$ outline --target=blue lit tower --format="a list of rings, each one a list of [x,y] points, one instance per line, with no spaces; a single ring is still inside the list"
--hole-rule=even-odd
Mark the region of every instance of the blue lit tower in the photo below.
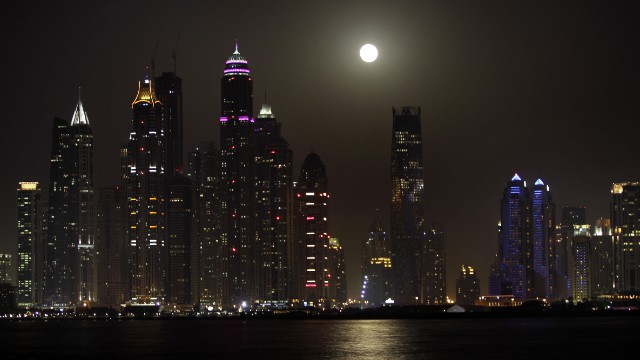
[[[391,207],[391,243],[394,279],[395,300],[400,303],[416,303],[420,296],[420,285],[419,262],[422,240],[421,230],[424,219],[424,180],[422,156],[422,138],[420,114],[420,107],[392,108],[393,115],[391,169],[392,196]]]
[[[328,205],[330,197],[328,193],[328,181],[324,164],[316,153],[310,153],[305,159],[301,169],[299,178],[294,189],[295,233],[294,268],[294,281],[296,281],[296,293],[292,296],[312,306],[325,305],[325,301],[329,299],[330,284],[328,260],[328,252],[330,236],[328,226]]]
[[[129,273],[129,289],[131,297],[155,297],[164,295],[164,282],[165,226],[164,182],[165,178],[163,158],[162,104],[156,97],[152,80],[146,77],[144,81],[139,82],[137,95],[132,103],[132,126],[126,152],[126,165],[124,169],[123,179],[125,183],[128,220],[128,250],[130,268]]]
[[[554,293],[553,285],[555,284],[553,277],[556,272],[555,262],[553,256],[554,250],[555,228],[555,205],[552,199],[549,186],[544,184],[545,183],[539,178],[535,183],[532,190],[532,228],[533,250],[533,263],[534,275],[532,279],[536,297],[551,299]]]
[[[525,182],[516,174],[507,184],[501,203],[501,213],[499,229],[498,250],[496,260],[491,270],[489,291],[491,295],[513,295],[515,299],[526,300],[531,290],[529,273],[533,270],[529,258],[531,242],[530,227],[531,217],[531,199]]]
[[[254,175],[253,122],[253,83],[247,61],[239,52],[237,44],[234,53],[228,58],[221,82],[220,150],[221,172],[220,176],[222,224],[221,240],[224,247],[223,256],[226,260],[223,271],[227,279],[226,293],[224,304],[232,306],[245,302],[249,303],[256,299],[255,251],[254,246],[256,239],[254,219]]]

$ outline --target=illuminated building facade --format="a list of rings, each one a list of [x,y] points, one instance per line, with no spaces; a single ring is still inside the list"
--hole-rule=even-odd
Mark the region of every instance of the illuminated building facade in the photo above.
[[[90,302],[95,301],[96,284],[94,276],[95,256],[94,252],[95,230],[93,175],[93,136],[88,117],[83,107],[81,100],[79,99],[71,121],[72,160],[72,173],[74,177],[70,195],[71,199],[70,213],[76,224],[77,241],[72,234],[71,239],[77,247],[77,262],[72,270],[73,276],[76,280],[76,288],[74,292],[77,297],[75,303]]]
[[[479,280],[473,267],[465,265],[462,265],[459,277],[456,282],[456,303],[460,305],[474,305],[479,298]]]
[[[13,283],[13,269],[12,254],[0,254],[0,283]]]
[[[443,231],[439,223],[433,222],[423,234],[423,241],[421,253],[420,273],[421,285],[421,304],[432,305],[446,304],[447,297],[446,292],[446,260],[445,243]]]
[[[612,187],[611,217],[614,240],[614,253],[616,257],[615,264],[615,281],[618,292],[640,291],[640,183],[636,182],[627,182],[625,183],[614,183]]]
[[[165,294],[165,225],[165,200],[164,193],[165,169],[163,161],[164,153],[164,139],[162,127],[162,104],[156,97],[152,81],[148,77],[139,82],[137,95],[132,103],[132,126],[126,150],[123,152],[126,156],[123,178],[126,195],[128,222],[128,261],[130,266],[129,273],[129,297],[149,296],[158,297]]]
[[[565,299],[572,295],[571,286],[572,270],[570,266],[571,260],[571,239],[572,239],[575,225],[586,224],[586,208],[581,206],[565,206],[562,211],[561,220],[561,224],[557,228],[556,240],[554,246],[553,261],[556,267],[555,275],[552,278],[554,282],[554,291],[553,298],[558,299]]]
[[[193,203],[192,212],[194,228],[192,236],[191,271],[191,284],[194,303],[207,302],[218,305],[222,304],[224,298],[226,281],[226,271],[223,267],[224,263],[224,250],[220,237],[220,212],[219,173],[219,151],[212,142],[202,142],[188,153],[188,175],[192,183]]]
[[[345,267],[344,251],[340,243],[338,238],[332,237],[329,240],[329,244],[327,253],[328,273],[327,277],[329,278],[329,297],[332,302],[332,307],[341,307],[348,301],[347,294],[347,283]]]
[[[128,259],[125,252],[129,247],[126,235],[126,228],[128,216],[125,212],[124,190],[120,187],[105,187],[98,190],[96,243],[95,244],[96,254],[97,298],[96,302],[100,306],[117,308],[128,299]]]
[[[221,231],[221,239],[225,261],[223,272],[227,282],[224,303],[230,306],[253,302],[257,296],[256,288],[255,249],[256,240],[254,202],[255,197],[253,127],[253,82],[247,60],[239,53],[237,45],[234,53],[228,58],[221,80],[220,155]]]
[[[531,207],[532,217],[531,221],[532,229],[531,233],[533,245],[533,263],[532,286],[534,292],[531,297],[550,299],[554,296],[554,289],[556,269],[554,258],[555,222],[555,205],[552,199],[549,186],[544,184],[543,179],[537,179],[532,189],[532,203]]]
[[[19,307],[28,308],[42,303],[43,256],[42,229],[40,211],[40,203],[41,191],[38,182],[20,182],[17,191],[17,217],[18,221],[17,258],[17,302]]]
[[[301,169],[300,175],[294,189],[295,232],[294,267],[294,280],[297,284],[296,288],[297,292],[293,297],[310,306],[326,305],[326,301],[330,298],[330,282],[328,266],[329,229],[328,216],[328,208],[330,197],[328,190],[328,181],[324,164],[318,155],[311,152],[305,159]]]
[[[531,244],[531,199],[525,182],[516,173],[511,180],[507,182],[501,202],[501,218],[499,227],[498,250],[495,262],[491,269],[489,291],[490,295],[496,296],[500,295],[513,295],[516,300],[526,300],[531,294],[531,279],[528,275],[532,273]]]
[[[391,162],[391,181],[392,185],[391,200],[391,243],[394,279],[395,302],[403,304],[415,304],[420,296],[420,286],[419,261],[422,241],[421,228],[424,221],[424,180],[422,154],[422,136],[420,115],[421,111],[419,107],[402,107],[392,109],[393,116]]]
[[[362,275],[363,281],[360,299],[363,307],[378,307],[384,305],[384,301],[393,297],[393,279],[391,254],[391,248],[387,232],[380,220],[375,220],[369,230],[368,238],[363,246],[362,255]]]
[[[167,219],[166,223],[167,235],[167,264],[165,268],[167,282],[166,289],[167,300],[170,304],[179,305],[191,304],[191,255],[192,247],[191,230],[192,222],[191,203],[192,199],[191,190],[191,183],[188,177],[181,174],[177,174],[167,179],[166,192],[167,197],[166,208]]]
[[[591,298],[591,250],[590,225],[575,225],[573,237],[571,241],[571,282],[572,296],[575,301],[580,301]]]
[[[292,218],[291,214],[292,182],[292,153],[287,142],[283,139],[280,132],[281,124],[277,122],[270,106],[264,104],[254,124],[255,182],[256,199],[255,208],[256,214],[255,218],[257,237],[256,260],[258,299],[265,301],[281,301],[289,299],[291,285],[290,284],[290,253],[292,237]]]

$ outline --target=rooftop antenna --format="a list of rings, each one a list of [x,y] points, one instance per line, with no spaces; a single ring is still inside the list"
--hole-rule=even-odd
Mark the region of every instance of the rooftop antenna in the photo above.
[[[150,65],[151,63],[151,77],[154,78],[155,78],[155,59],[156,57],[159,44],[159,41],[157,41],[155,45],[154,51],[151,60]]]
[[[172,52],[174,76],[176,73],[176,55],[179,43],[180,34],[178,33],[175,47]]]

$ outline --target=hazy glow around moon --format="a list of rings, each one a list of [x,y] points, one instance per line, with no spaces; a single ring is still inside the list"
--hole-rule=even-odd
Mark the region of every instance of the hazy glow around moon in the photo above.
[[[360,56],[364,62],[372,62],[376,60],[378,56],[378,51],[376,47],[374,45],[370,44],[366,44],[361,47],[360,52]]]

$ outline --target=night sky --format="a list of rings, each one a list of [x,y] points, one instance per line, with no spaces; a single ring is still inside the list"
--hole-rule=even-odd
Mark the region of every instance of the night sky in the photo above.
[[[183,78],[185,152],[202,140],[219,142],[220,82],[225,61],[233,52],[235,38],[239,39],[239,51],[248,59],[254,81],[254,112],[258,111],[266,93],[294,155],[296,179],[305,156],[314,148],[326,165],[331,196],[329,227],[345,248],[350,298],[356,297],[360,283],[360,250],[372,222],[378,215],[389,229],[392,106],[416,105],[422,107],[422,118],[427,220],[441,223],[447,244],[448,294],[453,297],[461,263],[477,267],[482,293],[486,293],[489,267],[497,249],[497,226],[501,193],[515,171],[531,184],[540,176],[550,187],[559,211],[564,205],[586,205],[589,223],[600,217],[608,217],[610,184],[615,181],[640,180],[640,100],[640,11],[623,2],[467,1],[314,1],[176,1],[62,2],[11,2],[3,5],[1,20],[1,62],[4,72],[0,94],[1,143],[0,252],[16,253],[16,190],[18,181],[40,181],[47,189],[53,116],[70,120],[82,85],[82,99],[94,132],[96,186],[118,185],[120,144],[129,137],[131,114],[130,106],[146,68],[155,53],[156,75],[173,69],[171,51],[177,48],[177,75]],[[379,47],[378,61],[368,64],[359,60],[359,46],[369,42]]]

